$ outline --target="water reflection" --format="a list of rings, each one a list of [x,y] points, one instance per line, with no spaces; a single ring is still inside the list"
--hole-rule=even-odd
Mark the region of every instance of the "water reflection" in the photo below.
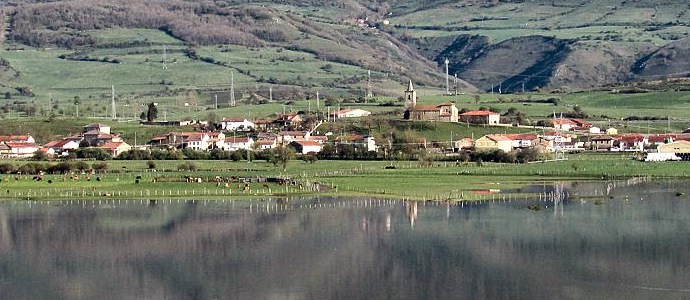
[[[532,188],[557,197],[531,201],[494,200],[477,203],[407,202],[362,198],[326,198],[235,202],[121,201],[40,203],[28,202],[4,203],[0,208],[0,294],[5,299],[420,299],[580,299],[584,298],[683,299],[690,297],[687,280],[690,276],[690,221],[687,183],[642,181],[631,184],[613,183],[570,183]],[[546,208],[541,211],[528,210],[527,205],[539,202]],[[590,198],[604,190],[603,198]]]

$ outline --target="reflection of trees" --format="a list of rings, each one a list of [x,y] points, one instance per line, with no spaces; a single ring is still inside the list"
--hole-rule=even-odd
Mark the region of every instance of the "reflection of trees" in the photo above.
[[[565,203],[565,218],[519,208],[521,204],[455,207],[435,206],[420,203],[372,208],[353,205],[335,208],[313,208],[282,212],[244,209],[221,205],[191,204],[124,207],[50,207],[28,211],[0,209],[0,279],[13,284],[0,286],[5,297],[39,299],[23,293],[38,284],[46,299],[100,298],[105,289],[122,299],[212,299],[264,299],[268,298],[333,299],[464,299],[501,298],[516,299],[607,298],[613,295],[649,298],[673,298],[674,294],[649,294],[633,287],[642,285],[667,288],[682,287],[690,272],[686,262],[690,260],[689,219],[682,213],[690,208],[690,203],[675,200],[671,209],[649,199],[634,205]],[[408,224],[411,214],[419,215],[412,231]],[[636,226],[630,226],[629,219],[635,219]],[[311,203],[330,203],[323,199]],[[261,207],[273,204],[258,202]]]

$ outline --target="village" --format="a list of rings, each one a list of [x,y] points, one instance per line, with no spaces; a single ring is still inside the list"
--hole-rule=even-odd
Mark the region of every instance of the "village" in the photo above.
[[[343,109],[330,113],[327,119],[305,122],[304,116],[294,112],[280,113],[276,119],[249,119],[242,117],[230,116],[222,118],[217,125],[204,120],[183,123],[192,125],[195,130],[183,132],[172,131],[164,135],[155,137],[141,144],[125,140],[108,125],[97,123],[84,125],[82,132],[39,145],[30,134],[22,135],[0,136],[0,157],[15,159],[50,159],[77,158],[75,151],[87,148],[105,153],[103,157],[116,158],[131,150],[179,150],[186,149],[204,152],[215,150],[252,152],[271,151],[276,148],[289,147],[299,155],[319,155],[323,152],[355,151],[368,154],[357,158],[380,159],[383,152],[390,151],[390,141],[382,143],[372,135],[319,130],[324,125],[346,119],[362,121],[372,116],[372,112],[358,109]],[[448,156],[460,153],[475,153],[501,150],[506,153],[517,153],[530,149],[556,159],[562,158],[562,153],[590,151],[637,153],[639,159],[650,161],[681,160],[690,159],[690,132],[657,134],[631,133],[619,134],[616,128],[600,128],[583,119],[555,117],[541,121],[549,126],[526,126],[514,124],[503,124],[499,113],[488,110],[460,110],[452,101],[433,105],[417,105],[418,95],[411,80],[404,92],[404,112],[400,119],[410,122],[440,122],[497,128],[520,127],[534,129],[529,133],[497,133],[474,137],[460,137],[446,141],[430,141],[422,139],[414,143],[413,149],[435,154]],[[172,122],[142,122],[143,126],[165,126]]]

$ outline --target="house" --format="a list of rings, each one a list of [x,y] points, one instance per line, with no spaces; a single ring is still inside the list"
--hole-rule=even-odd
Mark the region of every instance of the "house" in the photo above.
[[[609,150],[613,148],[615,139],[613,137],[607,136],[598,136],[591,139],[591,141],[590,146],[592,150]]]
[[[614,142],[614,148],[621,151],[644,151],[645,146],[647,142],[645,135],[632,133],[630,134],[625,134],[618,136]]]
[[[576,123],[569,119],[556,118],[551,120],[554,128],[558,130],[565,131],[570,131],[577,126],[577,123]]]
[[[208,149],[221,149],[225,148],[225,134],[221,132],[208,132],[207,135],[209,136],[208,143]]]
[[[224,118],[221,123],[221,129],[229,131],[250,131],[255,128],[255,124],[245,118]]]
[[[342,136],[337,138],[335,143],[336,147],[342,145],[350,145],[357,149],[362,149],[365,151],[377,151],[377,146],[374,137],[370,136],[356,135],[351,135],[349,136]]]
[[[268,150],[277,147],[277,139],[260,139],[255,142],[256,146],[258,150]]]
[[[658,153],[672,153],[684,160],[690,160],[690,141],[682,140],[669,143],[660,145],[656,148]]]
[[[648,135],[647,138],[647,144],[656,146],[664,144],[671,143],[678,138],[676,134],[654,134],[652,135]]]
[[[27,158],[33,156],[34,153],[39,150],[38,145],[34,143],[20,142],[2,142],[3,147],[0,147],[0,154],[3,156],[13,158]]]
[[[49,157],[53,157],[54,156],[56,152],[52,148],[48,148],[42,147],[44,148],[39,148],[38,151]]]
[[[618,130],[615,128],[610,128],[606,129],[606,135],[618,135]]]
[[[316,153],[320,152],[322,148],[322,147],[321,143],[315,141],[303,140],[296,140],[290,142],[289,145],[294,148],[297,152],[298,153],[303,154],[307,154],[311,152]]]
[[[274,121],[272,120],[256,120],[252,123],[254,123],[254,128],[257,130],[263,130],[263,131],[267,130],[273,126],[274,125]]]
[[[255,143],[253,139],[249,137],[226,137],[225,140],[224,147],[223,149],[227,151],[236,151],[241,149],[246,150],[252,150],[253,148],[254,143]]]
[[[287,114],[283,114],[279,115],[277,119],[272,122],[276,124],[278,124],[276,125],[287,127],[297,126],[301,125],[301,124],[303,120],[298,114],[294,113],[285,113]]]
[[[34,143],[36,142],[34,138],[30,135],[11,135],[9,136],[0,136],[0,143],[4,142],[23,143]]]
[[[534,134],[506,134],[502,135],[512,141],[512,149],[516,149],[531,148],[537,145],[539,141],[538,135]]]
[[[411,120],[426,120],[430,121],[451,122],[458,122],[458,110],[454,103],[449,102],[436,105],[417,105],[411,108],[406,111],[404,117]]]
[[[458,151],[471,149],[474,145],[474,140],[471,138],[464,138],[453,142],[453,147],[454,152]]]
[[[100,146],[106,143],[111,142],[121,142],[122,140],[118,134],[109,134],[110,130],[108,126],[107,131],[108,133],[97,130],[96,129],[85,132],[82,135],[83,140],[87,141],[91,146]]]
[[[205,150],[216,147],[219,148],[223,148],[223,144],[225,140],[225,134],[218,132],[212,132],[208,133],[202,132],[171,132],[166,135],[167,141],[165,141],[168,147],[183,148],[190,148],[196,150]],[[158,141],[159,146],[164,141]],[[153,144],[153,140],[149,142]]]
[[[331,113],[331,117],[340,118],[348,118],[359,117],[370,116],[371,112],[365,110],[359,109],[345,109]]]
[[[96,124],[90,124],[83,127],[82,133],[86,134],[84,133],[95,131],[96,133],[111,134],[111,127],[107,125],[95,123]]]
[[[459,116],[460,121],[472,124],[480,124],[495,125],[500,124],[500,114],[493,112],[485,110],[473,110],[475,111],[470,111],[463,113]]]
[[[55,153],[61,156],[67,155],[70,151],[75,150],[79,148],[79,142],[69,139],[62,139],[64,140],[53,141],[46,143],[43,147],[50,149]]]
[[[119,155],[124,152],[131,150],[132,147],[128,144],[124,142],[110,142],[98,147],[98,148],[106,150],[109,154],[115,157]]]
[[[497,134],[489,134],[491,135],[486,135],[478,139],[474,142],[474,146],[477,151],[482,151],[498,149],[508,152],[512,151],[513,147],[513,141],[509,138],[503,135]]]
[[[288,143],[294,140],[308,140],[310,136],[310,132],[306,131],[282,131],[278,133],[278,139],[280,143]]]
[[[571,119],[571,120],[575,125],[574,130],[579,131],[586,131],[590,130],[593,126],[593,124],[589,122],[579,119]]]
[[[575,131],[573,130],[582,131],[589,131],[593,127],[592,123],[579,119],[571,119],[555,118],[551,120],[555,129],[565,131]]]

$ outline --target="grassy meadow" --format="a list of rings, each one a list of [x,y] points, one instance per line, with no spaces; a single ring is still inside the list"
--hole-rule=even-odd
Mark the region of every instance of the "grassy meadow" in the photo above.
[[[528,185],[564,181],[629,179],[635,177],[690,179],[689,162],[647,163],[633,160],[631,155],[580,154],[567,156],[568,160],[520,164],[435,162],[429,167],[414,161],[318,161],[312,164],[296,160],[289,163],[286,170],[263,161],[246,162],[218,161],[155,161],[155,172],[151,171],[145,161],[108,161],[108,170],[102,174],[76,173],[78,179],[73,180],[72,175],[46,175],[42,181],[33,181],[29,175],[3,175],[0,184],[0,199],[145,199],[176,198],[193,199],[216,198],[241,198],[275,196],[318,195],[366,195],[399,199],[478,200],[491,196],[477,194],[473,191],[493,189],[512,191]],[[247,189],[243,183],[218,184],[211,180],[217,176],[228,178],[286,177],[296,181],[294,185],[280,185],[276,183],[251,183]],[[179,171],[178,166],[188,163],[194,164],[198,168],[194,171]],[[202,182],[184,183],[185,176],[202,177]],[[321,184],[319,192],[313,189],[314,182]],[[19,166],[27,162],[12,161]],[[384,168],[393,165],[395,169]]]

